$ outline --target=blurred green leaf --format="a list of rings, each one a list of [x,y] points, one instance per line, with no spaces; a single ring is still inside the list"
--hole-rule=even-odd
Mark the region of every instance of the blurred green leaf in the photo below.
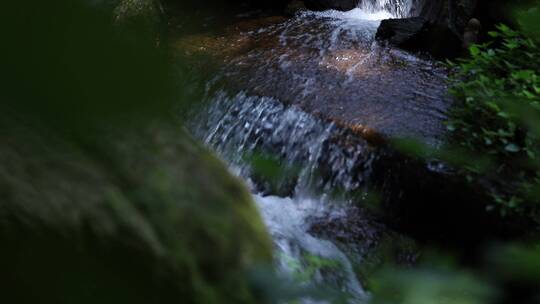
[[[534,244],[526,245],[500,245],[492,248],[489,253],[488,258],[488,268],[496,274],[498,278],[506,280],[521,282],[521,284],[535,284],[540,281],[540,244],[532,242]]]
[[[435,268],[401,269],[390,268],[381,272],[374,282],[374,296],[370,302],[375,304],[473,304],[490,303],[491,298],[495,295],[494,289],[489,285],[467,273],[454,270],[439,270]]]

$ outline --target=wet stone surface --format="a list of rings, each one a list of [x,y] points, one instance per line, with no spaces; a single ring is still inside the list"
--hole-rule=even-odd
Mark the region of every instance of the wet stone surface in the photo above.
[[[290,19],[274,17],[242,21],[225,29],[222,35],[199,35],[178,40],[175,47],[189,54],[198,53],[218,59],[220,71],[217,82],[233,90],[243,90],[252,95],[272,97],[285,104],[297,106],[307,112],[352,126],[359,125],[373,129],[387,137],[416,137],[433,144],[439,142],[444,133],[443,119],[451,101],[447,95],[446,70],[439,64],[419,58],[399,50],[378,45],[373,39],[380,21],[374,19],[386,17],[380,14],[372,15],[357,10],[349,12],[303,12]]]

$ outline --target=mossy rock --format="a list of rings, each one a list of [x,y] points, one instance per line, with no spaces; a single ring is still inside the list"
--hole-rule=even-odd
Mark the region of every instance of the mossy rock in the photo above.
[[[107,136],[93,137],[94,141],[70,139],[9,120],[0,119],[0,245],[0,282],[4,301],[11,303],[165,303],[260,303],[248,279],[248,272],[254,267],[271,263],[271,242],[248,192],[213,155],[192,141],[175,124],[161,123],[134,130],[108,130]]]

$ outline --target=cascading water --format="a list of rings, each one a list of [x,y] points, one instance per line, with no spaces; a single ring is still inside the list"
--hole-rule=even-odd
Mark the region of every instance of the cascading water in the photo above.
[[[337,187],[347,192],[360,189],[370,173],[370,167],[375,157],[374,153],[369,153],[376,148],[369,147],[367,143],[350,132],[339,128],[334,124],[315,118],[296,107],[289,107],[270,97],[247,96],[244,91],[232,96],[220,90],[212,98],[210,105],[204,113],[196,119],[197,123],[196,134],[228,160],[230,164],[238,170],[239,175],[246,177],[251,176],[249,165],[246,162],[246,156],[262,152],[273,156],[281,160],[281,165],[288,168],[302,168],[294,172],[293,180],[279,185],[285,191],[292,186],[294,194],[305,196],[317,192],[330,192]],[[205,122],[204,128],[200,122]],[[265,191],[264,186],[259,191]]]
[[[331,241],[319,238],[309,233],[311,220],[315,218],[327,218],[344,212],[344,207],[341,202],[333,200],[325,194],[337,188],[351,190],[361,188],[363,179],[359,176],[368,175],[373,154],[366,152],[370,149],[365,142],[340,129],[334,124],[317,119],[295,107],[287,107],[278,101],[268,97],[247,96],[243,91],[231,97],[222,90],[213,95],[209,108],[196,119],[195,133],[229,162],[233,171],[246,180],[251,186],[256,201],[274,241],[279,258],[278,265],[280,270],[293,276],[298,275],[312,267],[309,261],[313,257],[335,262],[340,267],[330,273],[316,272],[311,279],[318,283],[330,284],[359,300],[365,298],[365,294],[353,270],[353,266],[346,255]],[[263,151],[279,157],[282,161],[280,165],[284,168],[300,167],[299,172],[293,177],[294,189],[290,196],[264,195],[265,189],[254,184],[251,164],[245,160],[247,155]],[[348,148],[335,141],[338,138],[350,140]],[[325,166],[326,177],[321,176],[318,171]],[[280,187],[289,187],[281,183]]]
[[[358,7],[362,11],[372,13],[378,13],[382,12],[388,14],[388,17],[399,18],[409,17],[413,8],[413,0],[360,0]]]
[[[343,121],[350,126],[359,123],[375,127],[385,135],[414,135],[428,140],[436,138],[442,128],[440,121],[446,111],[444,74],[429,62],[395,50],[380,48],[373,39],[381,18],[407,16],[411,9],[411,0],[365,0],[353,11],[302,12],[288,21],[248,30],[224,41],[236,41],[242,51],[228,57],[220,73],[208,84],[206,108],[198,112],[191,125],[194,134],[203,140],[230,164],[231,169],[248,182],[275,244],[278,268],[284,273],[311,272],[310,283],[332,286],[352,296],[352,303],[362,302],[366,295],[354,271],[354,264],[361,263],[363,254],[377,239],[381,228],[378,224],[372,225],[346,201],[351,196],[334,194],[360,193],[360,200],[367,194],[375,163],[381,162],[381,151],[347,129],[331,121]],[[355,221],[364,223],[362,242],[354,241],[359,256],[353,261],[343,241],[338,242],[313,232],[312,227],[314,219],[346,218],[355,213]],[[283,176],[276,187],[271,187],[265,178],[258,175],[250,158],[259,153],[272,156],[291,175]],[[311,257],[334,261],[338,266],[330,272],[320,268],[312,272]]]

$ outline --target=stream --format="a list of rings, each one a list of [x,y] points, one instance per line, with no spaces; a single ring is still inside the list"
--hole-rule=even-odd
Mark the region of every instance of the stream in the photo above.
[[[384,175],[379,168],[385,166],[386,151],[354,132],[367,126],[385,137],[415,137],[435,146],[440,141],[444,128],[442,122],[449,104],[446,94],[445,71],[431,61],[375,43],[375,34],[381,19],[407,16],[412,9],[412,0],[363,1],[358,8],[348,12],[329,11],[319,12],[304,11],[287,20],[257,22],[247,26],[240,25],[227,32],[223,38],[196,38],[206,41],[205,52],[212,48],[208,40],[216,41],[223,64],[214,79],[207,84],[206,107],[198,112],[190,126],[193,133],[215,151],[250,188],[275,244],[276,266],[279,272],[297,278],[303,284],[331,287],[349,295],[351,303],[363,303],[368,296],[357,271],[363,260],[381,239],[386,228],[358,206],[368,198],[373,180]],[[271,180],[258,172],[259,165],[253,159],[263,159],[266,171],[280,172],[276,180]]]

